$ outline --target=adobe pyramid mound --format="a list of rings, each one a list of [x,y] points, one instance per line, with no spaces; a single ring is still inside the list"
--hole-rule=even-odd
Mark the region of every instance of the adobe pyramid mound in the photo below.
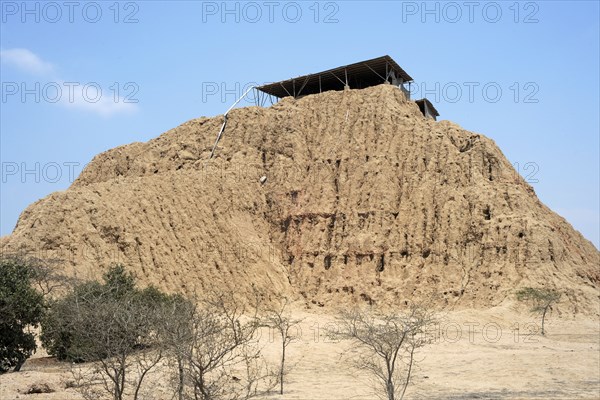
[[[247,293],[254,287],[269,297],[282,292],[304,298],[308,304],[331,305],[365,301],[399,305],[410,299],[435,297],[439,303],[467,307],[489,307],[500,303],[520,285],[542,285],[559,288],[566,293],[563,310],[598,313],[599,251],[562,218],[541,203],[530,186],[518,174],[492,140],[446,121],[436,122],[424,118],[414,102],[407,101],[401,91],[388,84],[360,90],[327,92],[298,99],[286,98],[270,108],[250,107],[231,111],[223,137],[212,160],[207,159],[223,118],[201,118],[189,121],[151,141],[122,146],[97,155],[67,191],[54,193],[26,208],[12,234],[2,240],[3,251],[35,251],[46,256],[62,257],[68,273],[97,276],[108,263],[119,260],[134,270],[141,279],[171,290],[198,290],[213,287]]]

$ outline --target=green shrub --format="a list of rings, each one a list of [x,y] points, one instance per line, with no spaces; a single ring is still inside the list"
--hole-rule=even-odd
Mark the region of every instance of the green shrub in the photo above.
[[[14,367],[15,372],[19,370],[25,361],[36,349],[35,335],[26,330],[30,327],[38,326],[44,311],[44,296],[32,287],[32,283],[35,277],[35,268],[25,261],[15,258],[0,258],[0,374]]]
[[[77,285],[65,296],[53,302],[42,324],[41,340],[48,353],[62,360],[77,362],[93,361],[124,354],[149,346],[154,339],[160,313],[158,311],[162,304],[166,304],[171,297],[152,287],[138,290],[134,277],[125,271],[124,266],[118,265],[110,268],[104,276],[104,283],[88,282]]]

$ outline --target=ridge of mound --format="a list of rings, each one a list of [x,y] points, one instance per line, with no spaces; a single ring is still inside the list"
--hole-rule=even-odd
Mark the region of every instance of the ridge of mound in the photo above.
[[[489,307],[501,303],[520,285],[557,287],[565,293],[564,311],[598,313],[600,279],[598,250],[562,218],[543,205],[492,140],[446,121],[437,122],[424,118],[416,105],[390,84],[365,89],[327,92],[298,99],[286,98],[270,108],[249,107],[230,111],[225,132],[212,161],[207,159],[223,117],[193,119],[148,142],[121,146],[97,155],[67,191],[52,194],[25,209],[12,235],[2,239],[3,252],[32,251],[43,256],[63,258],[65,271],[82,276],[96,276],[110,263],[119,260],[134,270],[141,280],[171,290],[201,291],[207,288],[234,290],[243,295],[256,289],[267,297],[288,294],[319,306],[361,302],[395,305],[409,300],[434,298],[438,303],[463,307]]]

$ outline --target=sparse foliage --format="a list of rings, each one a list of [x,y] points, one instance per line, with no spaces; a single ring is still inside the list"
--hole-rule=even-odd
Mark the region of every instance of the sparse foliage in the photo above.
[[[108,356],[107,349],[101,350],[102,346],[94,336],[96,334],[105,334],[98,325],[115,323],[109,332],[110,338],[120,336],[132,349],[135,344],[137,332],[125,332],[126,327],[118,324],[113,319],[111,314],[103,314],[104,310],[118,308],[118,303],[123,301],[123,312],[132,307],[133,297],[142,300],[141,292],[136,291],[133,276],[125,271],[124,267],[119,264],[110,268],[104,276],[104,283],[92,281],[74,285],[73,289],[63,297],[51,302],[50,310],[42,322],[41,340],[49,355],[54,355],[60,360],[65,360],[77,362],[94,361]],[[125,339],[126,334],[131,337]]]
[[[430,342],[432,337],[430,330],[434,323],[434,315],[424,307],[412,306],[406,313],[386,312],[377,312],[371,309],[365,310],[356,309],[351,311],[342,313],[338,318],[339,328],[337,334],[340,338],[350,340],[363,352],[353,360],[358,368],[369,372],[374,379],[377,387],[377,393],[382,398],[393,400],[403,399],[412,377],[412,373],[415,363],[415,354],[417,350]]]
[[[4,373],[11,368],[18,372],[26,360],[36,349],[35,335],[29,329],[38,325],[44,312],[44,301],[43,294],[35,290],[33,286],[36,274],[34,266],[26,261],[18,258],[11,258],[1,257],[0,262],[0,373]]]
[[[90,282],[76,285],[73,290],[64,297],[53,302],[51,309],[43,322],[41,339],[49,354],[55,355],[60,359],[76,362],[92,362],[91,365],[74,367],[76,378],[79,382],[80,392],[87,398],[99,398],[101,393],[109,393],[113,399],[120,400],[126,397],[136,399],[140,397],[142,385],[150,370],[154,368],[163,357],[164,353],[161,344],[160,328],[165,309],[174,301],[173,296],[169,296],[151,287],[142,290],[135,287],[135,278],[118,264],[108,270],[104,277],[104,283]]]
[[[38,291],[42,293],[46,297],[55,296],[59,291],[68,289],[77,283],[78,279],[73,277],[67,276],[61,273],[59,268],[58,268],[63,261],[59,259],[43,259],[35,257],[26,257],[27,263],[33,267],[33,281]]]
[[[517,291],[516,295],[519,301],[526,301],[532,303],[531,312],[541,314],[541,334],[545,336],[545,319],[548,312],[552,310],[552,305],[558,302],[562,294],[554,289],[525,287]]]
[[[179,295],[167,295],[152,287],[137,289],[134,277],[118,264],[108,270],[102,282],[89,282],[78,284],[65,296],[53,302],[50,311],[43,321],[41,338],[49,354],[74,363],[72,369],[77,389],[87,399],[97,399],[109,396],[115,400],[127,398],[139,399],[147,395],[147,378],[160,363],[171,370],[175,398],[179,400],[189,399],[202,400],[237,400],[248,399],[273,388],[276,383],[275,373],[270,370],[261,355],[256,334],[260,325],[258,317],[258,302],[252,307],[245,307],[230,295],[212,293],[198,304]]]
[[[280,387],[279,391],[280,395],[284,393],[284,379],[287,372],[285,363],[286,361],[286,350],[293,340],[297,338],[294,334],[298,326],[304,319],[293,319],[288,310],[288,300],[286,297],[280,307],[268,310],[265,318],[264,323],[276,332],[281,337],[281,354],[278,378]]]
[[[159,312],[163,315],[159,319],[158,328],[158,332],[161,339],[161,346],[165,351],[169,368],[172,373],[172,377],[177,400],[185,400],[187,358],[190,353],[190,347],[193,341],[193,321],[195,314],[195,304],[191,301],[181,296],[173,296],[173,298],[163,306]]]
[[[188,383],[191,388],[191,397],[196,400],[249,399],[271,389],[274,385],[271,373],[261,357],[256,334],[260,324],[257,316],[258,304],[246,308],[231,295],[213,293],[196,308],[192,321],[192,333],[191,342],[187,349],[186,359]]]

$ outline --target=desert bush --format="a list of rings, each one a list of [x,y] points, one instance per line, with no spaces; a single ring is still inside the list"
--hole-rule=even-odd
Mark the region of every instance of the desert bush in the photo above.
[[[552,310],[552,305],[558,302],[561,296],[561,293],[553,289],[525,287],[526,288],[519,289],[516,293],[518,301],[526,301],[532,304],[530,311],[533,313],[539,313],[541,317],[541,334],[545,336],[545,319],[548,312]]]
[[[338,338],[350,340],[361,352],[358,356],[350,359],[356,367],[369,373],[376,385],[376,393],[379,397],[391,400],[403,399],[410,382],[415,364],[415,352],[419,349],[432,341],[432,330],[435,320],[433,313],[423,306],[412,306],[407,312],[380,312],[375,309],[356,309],[341,313],[338,319],[338,331],[334,333]]]
[[[276,374],[271,371],[262,357],[257,335],[260,322],[257,316],[258,303],[250,305],[235,300],[233,295],[213,292],[205,293],[201,301],[191,300],[179,295],[168,295],[152,287],[138,289],[134,277],[121,266],[114,266],[104,275],[103,282],[87,282],[76,285],[63,297],[52,302],[50,309],[42,323],[42,341],[49,354],[75,363],[72,369],[78,391],[87,399],[97,399],[109,396],[115,400],[144,397],[142,385],[149,372],[161,363],[172,377],[174,397],[180,399],[221,400],[248,399],[273,388],[276,382]]]
[[[94,362],[89,366],[75,369],[78,386],[84,397],[99,398],[100,392],[109,393],[116,400],[126,397],[138,398],[143,381],[149,371],[157,365],[164,356],[161,333],[162,324],[166,314],[165,310],[174,302],[178,301],[179,297],[167,295],[152,287],[141,289],[137,288],[134,276],[124,270],[124,266],[118,265],[110,268],[104,276],[104,282],[86,282],[77,285],[63,297],[52,302],[49,311],[43,320],[41,339],[49,354],[54,355],[59,359],[75,362]],[[101,385],[93,384],[101,381]]]
[[[263,319],[263,323],[274,331],[281,339],[281,344],[280,363],[278,372],[279,390],[279,394],[284,395],[284,384],[285,378],[289,371],[289,369],[286,365],[286,354],[288,346],[297,338],[297,327],[304,319],[294,318],[288,308],[289,302],[287,298],[284,298],[279,307],[270,308]]]
[[[114,266],[105,274],[103,283],[93,281],[76,284],[65,296],[51,301],[49,310],[42,322],[41,339],[43,345],[49,354],[55,356],[60,360],[66,360],[76,362],[93,361],[108,356],[110,350],[97,348],[100,344],[94,336],[99,326],[103,324],[101,313],[111,304],[119,302],[127,292],[131,298],[134,293],[134,278],[121,266]],[[123,335],[127,332],[118,332],[112,329],[110,334],[114,336]],[[137,335],[132,334],[134,341]]]
[[[184,397],[199,400],[236,400],[249,399],[268,392],[276,386],[277,376],[268,366],[261,355],[257,333],[261,323],[258,317],[258,300],[250,305],[238,301],[230,294],[212,292],[206,295],[193,312],[188,345],[183,347],[183,358],[185,365],[186,389]]]
[[[160,345],[165,353],[168,369],[172,379],[176,399],[183,400],[185,397],[187,366],[187,359],[191,351],[191,346],[193,341],[194,329],[194,320],[196,313],[196,306],[194,302],[180,295],[174,295],[165,300],[158,311],[157,328],[157,333],[160,340]]]

